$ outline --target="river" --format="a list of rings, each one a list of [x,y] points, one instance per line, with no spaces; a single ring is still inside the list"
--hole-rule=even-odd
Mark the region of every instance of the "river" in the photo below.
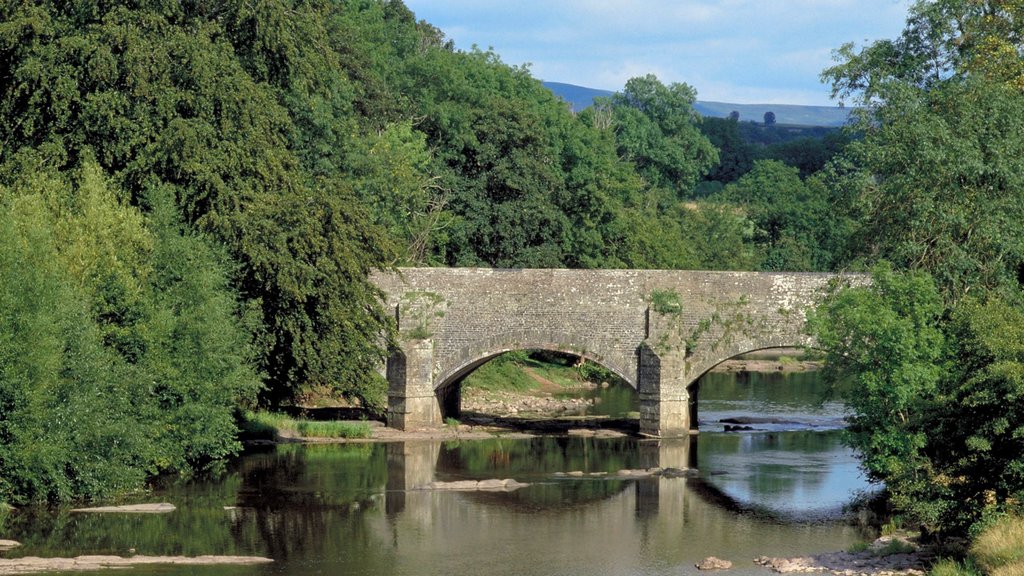
[[[232,554],[270,556],[276,562],[258,567],[143,567],[128,574],[537,575],[675,575],[696,572],[692,565],[710,554],[735,562],[731,574],[767,574],[750,561],[758,555],[785,556],[844,549],[867,536],[840,519],[842,506],[867,486],[858,474],[855,456],[838,442],[843,405],[820,401],[815,377],[717,374],[703,382],[700,392],[700,436],[678,440],[560,437],[333,445],[283,445],[249,451],[219,477],[166,483],[145,499],[174,503],[179,509],[167,515],[84,515],[52,510],[25,510],[8,520],[5,536],[23,542],[18,555],[138,554],[161,555]],[[530,485],[513,492],[454,492],[417,489],[433,481],[511,478]],[[652,467],[698,467],[699,477],[625,479],[614,476],[620,470]],[[757,430],[724,433],[721,418],[761,418],[769,415],[774,421],[753,425]],[[560,475],[573,471],[587,474],[581,477]]]

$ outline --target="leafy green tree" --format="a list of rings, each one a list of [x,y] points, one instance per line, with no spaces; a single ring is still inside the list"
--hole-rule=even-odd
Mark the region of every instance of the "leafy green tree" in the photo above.
[[[751,170],[755,157],[755,151],[752,145],[743,138],[739,130],[738,121],[731,117],[727,119],[713,118],[704,118],[699,129],[706,136],[713,146],[719,150],[719,160],[716,166],[711,169],[705,177],[706,180],[727,184],[736,180]]]
[[[1024,112],[1024,100],[1016,90],[1003,85],[971,80],[925,90],[910,87],[890,92],[886,105],[877,109],[878,126],[867,131],[863,141],[850,146],[854,158],[873,175],[876,183],[863,188],[861,198],[866,217],[858,243],[866,253],[883,254],[902,267],[925,270],[934,275],[947,298],[955,300],[970,292],[988,288],[1017,286],[1024,266],[1024,240],[1018,224],[1024,217],[1024,175],[1018,163],[1024,154],[1024,126],[1020,121]]]
[[[942,517],[941,505],[936,498],[939,487],[932,464],[925,452],[935,408],[939,406],[939,389],[946,358],[946,341],[940,323],[943,307],[940,295],[930,277],[921,273],[902,275],[894,272],[890,266],[879,266],[873,272],[871,285],[848,288],[832,295],[808,319],[808,326],[822,348],[827,350],[826,377],[835,382],[849,380],[848,389],[856,391],[843,398],[855,412],[847,431],[848,442],[861,453],[863,466],[872,479],[884,481],[894,504],[935,527]]]
[[[945,417],[935,419],[935,427],[930,434],[933,461],[937,463],[949,525],[967,527],[989,516],[1007,511],[1020,512],[1024,493],[1024,354],[1024,310],[998,297],[982,301],[971,298],[954,310],[947,338],[954,343],[948,384],[943,388]],[[973,425],[964,427],[964,418],[969,418]]]
[[[223,464],[223,459],[239,452],[235,416],[238,408],[254,405],[261,382],[254,368],[255,354],[247,328],[258,322],[258,318],[244,317],[235,292],[231,289],[228,257],[222,248],[184,225],[176,209],[171,191],[166,188],[149,191],[146,199],[151,211],[147,219],[153,238],[153,248],[149,260],[153,269],[146,275],[147,313],[140,327],[145,343],[145,353],[137,363],[150,383],[148,392],[157,409],[150,415],[160,456],[155,465],[164,470],[185,470]]]
[[[773,160],[762,160],[754,163],[753,169],[737,181],[729,185],[716,199],[741,207],[754,225],[753,242],[758,249],[761,269],[801,271],[830,270],[836,265],[835,257],[846,241],[841,236],[846,216],[841,198],[833,197],[825,186],[818,180],[802,181],[797,169]]]
[[[395,260],[385,234],[370,221],[354,196],[346,171],[347,140],[360,129],[350,105],[354,91],[342,73],[327,26],[341,8],[331,3],[292,4],[283,0],[257,6],[232,1],[215,9],[200,5],[145,3],[132,7],[90,3],[74,8],[25,2],[7,3],[0,10],[4,80],[0,86],[0,112],[14,121],[1,125],[0,175],[7,181],[41,169],[75,170],[89,153],[133,203],[143,207],[149,189],[171,185],[179,210],[189,223],[223,241],[239,265],[233,283],[263,317],[258,332],[259,366],[268,377],[267,398],[286,399],[308,384],[329,386],[380,407],[383,385],[375,369],[383,356],[377,342],[389,323],[367,278],[370,270]]]
[[[654,75],[631,78],[622,92],[614,95],[611,101],[619,150],[621,155],[635,163],[640,174],[652,184],[674,192],[677,198],[687,198],[701,177],[718,162],[718,152],[698,129],[699,117],[693,107],[697,93],[687,84],[673,83],[665,87]]]
[[[830,351],[831,370],[859,383],[850,400],[857,411],[854,444],[862,449],[868,472],[885,483],[895,505],[931,529],[962,535],[990,515],[1018,508],[1024,484],[1020,422],[1021,356],[1019,325],[1024,317],[1024,237],[1018,225],[1024,215],[1024,183],[1020,179],[1022,97],[1019,85],[1019,3],[942,0],[914,4],[903,35],[898,40],[877,42],[858,52],[848,45],[839,52],[840,63],[825,72],[837,95],[853,95],[866,106],[861,125],[865,138],[847,147],[848,169],[838,170],[823,182],[855,193],[852,213],[861,216],[853,244],[862,259],[888,258],[900,272],[880,268],[872,286],[847,289],[831,297],[811,322],[812,330]]]
[[[0,476],[9,480],[0,493],[2,499],[10,501],[98,498],[140,488],[147,475],[163,471],[186,472],[218,465],[239,450],[234,417],[239,405],[252,404],[260,381],[252,368],[250,334],[239,321],[236,296],[229,286],[226,254],[182,226],[171,195],[150,198],[154,210],[148,220],[133,207],[120,203],[95,163],[88,163],[69,181],[48,173],[31,174],[0,193],[11,234],[3,241],[12,259],[5,262],[4,276],[19,283],[4,298],[10,316],[1,331],[13,343],[0,361],[0,384],[8,398],[0,418],[7,427],[9,454],[0,458]],[[36,321],[50,326],[40,333]]]
[[[59,257],[52,217],[41,193],[13,196],[0,188],[0,274],[5,279],[0,288],[0,372],[0,499],[11,503],[108,496],[140,487],[147,474],[157,471],[151,465],[155,446],[139,425],[136,403],[143,379],[103,345],[100,331],[92,320],[88,304],[91,297],[70,278],[64,260]]]

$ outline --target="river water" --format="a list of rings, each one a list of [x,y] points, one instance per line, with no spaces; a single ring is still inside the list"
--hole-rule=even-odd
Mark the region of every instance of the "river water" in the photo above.
[[[843,405],[817,399],[819,387],[812,377],[714,375],[700,386],[700,436],[669,441],[616,438],[545,437],[464,441],[331,445],[283,445],[249,452],[234,463],[222,477],[166,484],[144,500],[169,501],[179,508],[171,514],[154,516],[83,515],[51,510],[25,510],[8,520],[4,536],[24,542],[17,555],[139,554],[158,555],[236,554],[270,556],[276,562],[258,567],[147,567],[131,570],[129,574],[552,575],[672,575],[697,573],[692,565],[710,554],[735,562],[734,574],[768,574],[750,561],[758,555],[785,556],[844,549],[866,536],[840,519],[842,506],[866,486],[858,474],[855,456],[838,442]],[[508,493],[418,490],[429,482],[512,477],[530,486]],[[699,468],[699,478],[616,479],[617,470],[653,467]],[[775,419],[751,425],[755,430],[723,433],[722,418],[765,418]],[[561,475],[581,471],[584,477]]]

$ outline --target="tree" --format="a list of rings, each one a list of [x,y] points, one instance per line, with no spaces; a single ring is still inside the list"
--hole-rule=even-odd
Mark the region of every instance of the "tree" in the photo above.
[[[829,190],[818,180],[802,181],[797,169],[773,160],[761,160],[754,163],[753,169],[737,181],[728,185],[714,200],[741,207],[754,226],[753,239],[759,258],[758,267],[765,270],[792,271],[829,270],[836,266],[835,255],[845,241],[832,235],[841,234],[846,216],[841,198],[830,197]]]
[[[1009,84],[1020,88],[1024,82],[1024,63],[1019,56],[1024,30],[1024,7],[1019,2],[1003,0],[946,0],[932,1],[918,0],[911,6],[905,28],[899,38],[892,40],[880,40],[860,49],[850,42],[834,52],[834,59],[839,63],[822,72],[822,80],[831,83],[833,97],[851,97],[865,104],[883,103],[887,100],[886,92],[892,87],[914,87],[926,90],[949,81],[973,76],[992,82]]]
[[[253,405],[260,380],[253,369],[251,341],[229,281],[227,255],[205,237],[185,230],[170,195],[149,197],[153,211],[148,218],[120,201],[96,164],[89,161],[71,180],[51,173],[27,174],[12,187],[0,187],[0,204],[4,209],[0,273],[10,280],[0,296],[5,313],[0,321],[0,430],[4,447],[0,452],[0,499],[11,502],[100,498],[140,489],[147,475],[162,472],[190,472],[218,466],[241,448],[236,437],[235,413],[239,406]]]
[[[961,535],[992,515],[1019,509],[1024,489],[1024,431],[1019,427],[1023,368],[1019,329],[1024,315],[1024,237],[1019,225],[1024,213],[1020,162],[1024,98],[1019,85],[1020,3],[942,0],[915,3],[902,36],[894,41],[879,41],[857,52],[848,44],[837,53],[842,62],[824,73],[837,95],[854,96],[865,106],[860,126],[865,138],[848,146],[847,156],[854,169],[829,184],[849,187],[857,195],[852,211],[861,215],[854,243],[862,260],[889,258],[897,269],[876,269],[872,286],[839,291],[815,314],[810,327],[829,350],[830,374],[852,379],[860,385],[849,399],[856,411],[852,442],[862,450],[866,469],[885,484],[897,509],[931,529]]]
[[[699,118],[693,107],[696,97],[695,91],[686,84],[675,83],[665,86],[653,75],[629,79],[622,93],[612,96],[611,103],[615,115],[616,137],[620,154],[635,163],[638,171],[652,184],[672,191],[678,199],[687,197],[701,176],[719,160],[717,151],[698,129]]]
[[[753,146],[743,138],[740,132],[738,122],[732,119],[706,118],[702,121],[700,129],[702,133],[718,151],[718,162],[705,176],[706,180],[719,182],[725,184],[735,181],[752,169],[756,153]]]
[[[764,125],[767,127],[775,126],[776,122],[776,114],[772,111],[766,111],[763,117]]]
[[[934,275],[946,298],[955,301],[966,294],[996,288],[1017,289],[1024,266],[1024,239],[1017,224],[1024,216],[1024,182],[1018,160],[1024,152],[1024,100],[1014,88],[973,79],[935,87],[926,91],[914,88],[889,92],[887,103],[876,111],[877,125],[866,129],[864,140],[850,145],[851,157],[875,177],[859,194],[866,217],[857,242],[862,254],[881,254],[903,268],[924,270]]]
[[[947,359],[946,340],[939,322],[944,309],[939,293],[931,279],[924,273],[896,274],[888,264],[874,269],[871,286],[851,287],[833,294],[808,318],[808,329],[827,353],[825,377],[834,383],[848,382],[844,401],[855,411],[845,436],[849,444],[861,454],[863,467],[872,479],[884,482],[894,504],[934,529],[942,524],[946,512],[940,495],[941,484],[927,450],[936,409],[941,405],[939,390]]]
[[[345,77],[327,25],[339,16],[340,6],[313,2],[297,7],[283,0],[259,4],[259,9],[231,2],[214,11],[190,3],[168,7],[147,1],[133,8],[106,4],[72,10],[62,6],[7,2],[0,12],[5,23],[0,110],[13,121],[0,125],[0,179],[8,182],[39,170],[75,171],[90,154],[129,202],[143,209],[150,190],[169,186],[187,223],[225,243],[235,262],[233,285],[260,314],[258,365],[267,378],[267,398],[287,399],[308,385],[325,385],[381,406],[383,383],[375,368],[382,360],[379,335],[388,333],[389,319],[367,278],[369,271],[395,260],[385,233],[375,226],[353,195],[346,154],[359,131],[351,105],[353,88]]]

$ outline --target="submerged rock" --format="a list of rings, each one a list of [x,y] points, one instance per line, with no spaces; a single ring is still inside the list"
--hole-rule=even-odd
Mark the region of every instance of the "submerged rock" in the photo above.
[[[481,481],[471,480],[454,481],[448,482],[436,481],[419,488],[421,490],[450,491],[502,491],[509,492],[530,485],[526,483],[521,483],[513,479],[490,479]]]
[[[671,467],[667,468],[654,467],[646,469],[622,469],[616,472],[616,476],[620,477],[635,478],[660,477],[667,478],[684,478],[695,477],[699,475],[699,470],[690,468],[686,469],[674,468]]]

